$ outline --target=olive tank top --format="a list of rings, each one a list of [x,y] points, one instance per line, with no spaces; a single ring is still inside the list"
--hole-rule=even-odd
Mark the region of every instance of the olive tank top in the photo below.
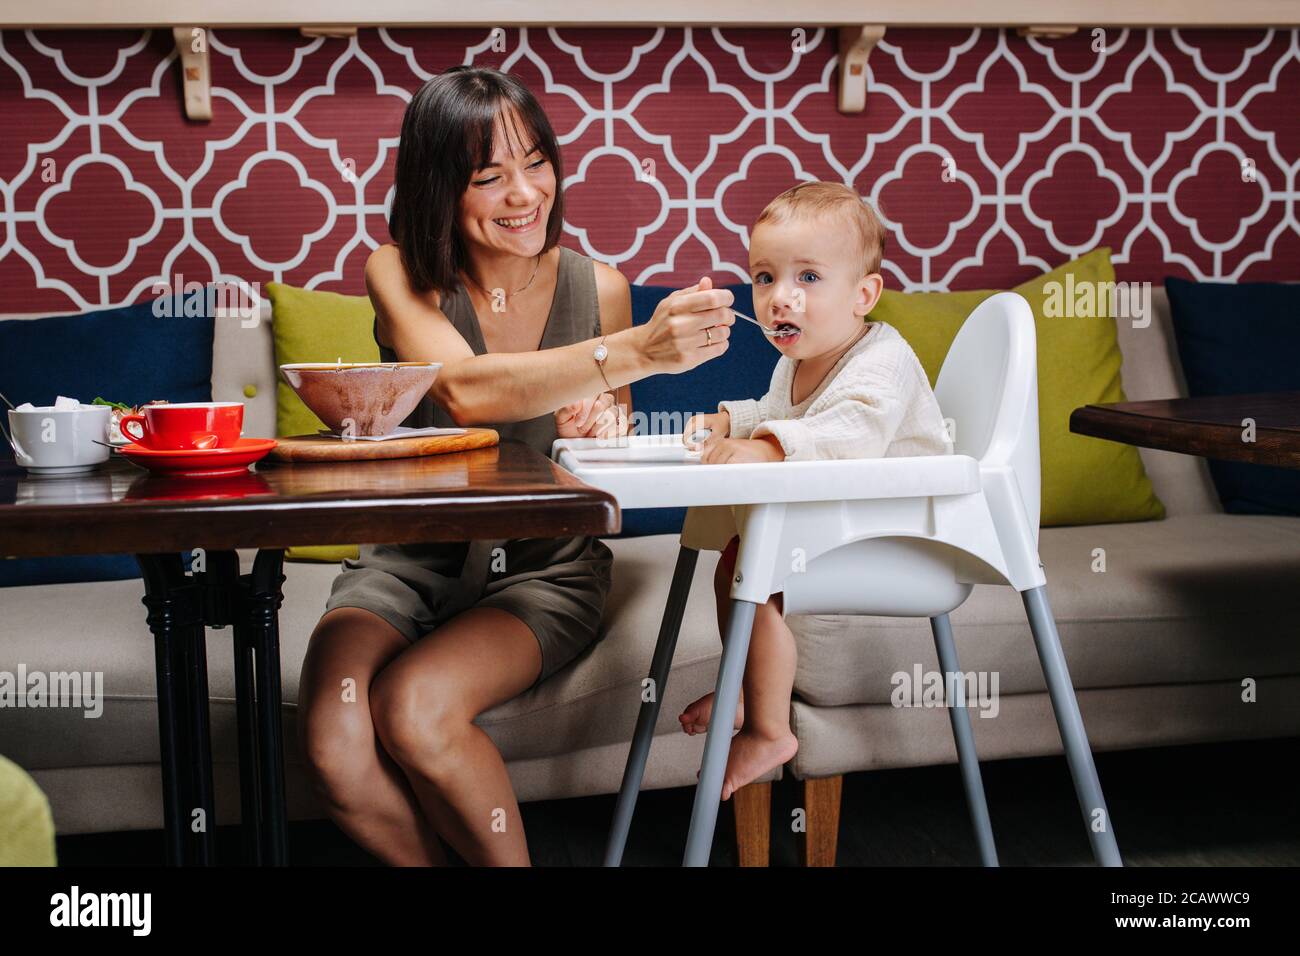
[[[538,350],[559,347],[601,336],[594,260],[561,245],[557,281],[551,306]],[[440,305],[445,315],[478,356],[488,352],[473,304],[463,284],[459,283],[449,292],[441,296]],[[553,411],[525,421],[506,422],[487,425],[499,433],[501,440],[519,440],[549,458],[557,435]],[[417,407],[401,424],[411,427],[458,427],[449,414],[426,394]],[[392,349],[378,343],[377,318],[374,333],[383,362],[399,361]]]

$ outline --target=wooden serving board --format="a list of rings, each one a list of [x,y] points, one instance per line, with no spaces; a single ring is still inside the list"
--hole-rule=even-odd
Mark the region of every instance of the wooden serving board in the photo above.
[[[499,434],[493,429],[468,427],[464,434],[390,439],[385,441],[354,440],[350,441],[318,435],[307,435],[279,438],[277,446],[270,452],[270,458],[293,462],[376,460],[443,454],[499,444]]]

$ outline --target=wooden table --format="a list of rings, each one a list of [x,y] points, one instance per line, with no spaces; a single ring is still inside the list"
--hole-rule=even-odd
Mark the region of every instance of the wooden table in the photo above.
[[[1141,446],[1223,460],[1239,461],[1295,469],[1300,468],[1300,392],[1276,392],[1239,395],[1133,402],[1085,406],[1074,410],[1069,421],[1071,432]],[[1252,422],[1254,441],[1245,440]]]
[[[233,625],[241,797],[246,854],[251,862],[282,865],[287,861],[278,627],[284,547],[365,542],[402,543],[612,534],[620,530],[620,514],[613,496],[586,485],[523,443],[507,441],[496,446],[427,457],[376,461],[293,464],[262,461],[244,475],[213,479],[157,477],[117,456],[86,476],[32,478],[9,457],[0,460],[0,553],[15,557],[110,553],[135,553],[143,574],[147,623],[154,638],[168,863],[213,864],[213,796],[206,660],[206,628]],[[203,548],[205,569],[187,575],[180,553]],[[235,548],[258,548],[251,573],[241,575]],[[201,807],[209,824],[202,833],[191,833],[190,814]]]

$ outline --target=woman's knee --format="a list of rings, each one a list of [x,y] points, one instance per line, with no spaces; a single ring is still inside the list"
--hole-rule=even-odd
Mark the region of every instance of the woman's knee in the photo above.
[[[352,703],[314,704],[299,713],[301,745],[316,791],[337,806],[346,806],[357,801],[366,791],[377,760],[376,737],[364,702],[359,704]]]
[[[300,680],[297,718],[299,743],[318,790],[335,804],[344,804],[364,790],[377,758],[374,729],[369,706],[370,685],[375,672],[395,649],[384,633],[366,633],[374,629],[364,617],[331,612],[324,616],[311,636]]]
[[[404,667],[399,663],[382,671],[371,684],[370,716],[376,733],[385,751],[399,764],[405,767],[417,766],[426,771],[433,769],[469,729],[475,715],[467,712],[460,703],[456,687],[439,675],[433,675],[414,667]]]

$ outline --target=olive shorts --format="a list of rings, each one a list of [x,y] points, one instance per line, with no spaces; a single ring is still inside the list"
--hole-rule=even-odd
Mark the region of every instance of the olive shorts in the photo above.
[[[612,582],[613,553],[600,538],[583,536],[567,538],[535,538],[407,545],[362,545],[358,559],[344,559],[325,608],[359,607],[377,614],[413,643],[470,607],[495,607],[515,615],[530,627],[541,647],[542,667],[533,688],[603,637],[603,613]]]

